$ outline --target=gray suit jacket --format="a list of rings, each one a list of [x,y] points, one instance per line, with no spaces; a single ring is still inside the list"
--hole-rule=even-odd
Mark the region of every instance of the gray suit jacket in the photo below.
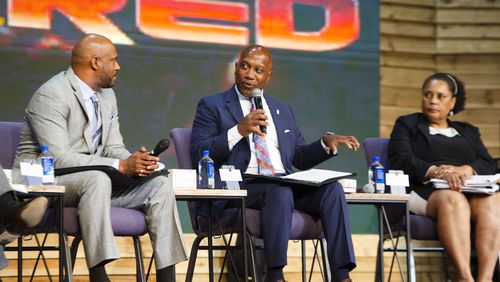
[[[115,95],[112,89],[103,89],[97,94],[101,104],[102,128],[102,141],[94,153],[92,145],[91,129],[82,94],[79,88],[77,78],[73,70],[69,69],[54,76],[40,87],[33,95],[25,112],[25,118],[14,166],[18,167],[21,160],[28,158],[36,158],[40,152],[39,145],[47,145],[51,154],[55,157],[55,168],[90,165],[112,165],[115,159],[125,159],[130,156],[130,152],[125,149],[119,127],[118,112]]]

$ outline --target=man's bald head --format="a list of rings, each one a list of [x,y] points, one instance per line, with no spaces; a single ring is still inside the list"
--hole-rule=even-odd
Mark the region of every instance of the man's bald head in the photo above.
[[[113,86],[118,72],[120,68],[117,61],[117,52],[115,47],[111,40],[101,35],[95,34],[84,34],[75,44],[72,50],[71,62],[71,66],[76,75],[94,89],[103,88],[108,88]]]
[[[265,47],[261,45],[252,45],[245,47],[240,53],[238,59],[238,61],[248,56],[253,54],[258,55],[256,54],[264,55],[268,60],[268,66],[272,71],[272,56],[270,51]]]
[[[263,90],[271,78],[272,72],[272,57],[270,51],[262,45],[253,45],[245,48],[239,53],[238,59],[235,65],[235,83],[240,93],[247,97],[251,97],[252,90],[257,88]]]
[[[107,38],[101,35],[91,33],[83,35],[75,44],[72,50],[72,54],[71,61],[72,67],[78,66],[82,64],[86,64],[93,56],[98,56],[110,48],[114,48],[114,44]]]

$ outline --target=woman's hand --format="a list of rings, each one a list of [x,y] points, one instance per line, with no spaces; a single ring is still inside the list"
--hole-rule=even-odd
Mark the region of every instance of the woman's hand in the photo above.
[[[431,177],[443,179],[447,180],[449,186],[451,190],[460,192],[462,187],[465,186],[465,180],[474,174],[474,171],[471,166],[467,165],[460,166],[446,165],[441,165],[436,167],[430,173]]]
[[[451,190],[459,192],[461,192],[462,187],[466,185],[465,184],[466,175],[460,173],[455,171],[454,171],[444,175],[443,179],[447,180],[449,186]]]
[[[455,173],[455,172],[463,175],[464,176],[470,176],[474,174],[474,171],[471,166],[467,165],[460,166],[446,165],[441,165],[437,167],[431,173],[432,177],[438,178],[445,179],[447,175],[451,173]]]

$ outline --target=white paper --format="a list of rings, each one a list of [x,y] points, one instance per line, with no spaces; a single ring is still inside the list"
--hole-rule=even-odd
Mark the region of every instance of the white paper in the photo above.
[[[312,169],[304,171],[298,172],[281,177],[284,179],[291,179],[311,182],[320,183],[329,179],[348,176],[352,175],[352,173],[335,171],[330,170],[316,169]]]
[[[24,162],[24,161],[20,163],[20,165],[21,175],[28,176],[43,177],[43,170],[42,165],[35,162]]]
[[[241,173],[239,169],[219,169],[219,170],[221,181],[242,181],[242,178]]]
[[[461,192],[472,193],[483,193],[490,194],[494,193],[499,190],[499,186],[495,182],[500,181],[500,173],[495,175],[474,175],[469,178],[465,180],[465,186],[461,188]],[[439,189],[449,189],[448,181],[444,179],[432,178],[431,181],[433,184],[434,188]]]
[[[197,187],[196,182],[197,184],[197,175],[196,170],[188,169],[169,169],[169,179],[171,179],[172,183],[172,187],[175,189],[196,189]]]
[[[12,187],[12,189],[19,192],[24,193],[28,193],[28,190],[26,185],[20,184],[14,184],[10,186]]]
[[[409,185],[409,179],[408,175],[402,174],[387,173],[385,176],[386,176],[386,185],[393,186],[401,186],[408,187]]]

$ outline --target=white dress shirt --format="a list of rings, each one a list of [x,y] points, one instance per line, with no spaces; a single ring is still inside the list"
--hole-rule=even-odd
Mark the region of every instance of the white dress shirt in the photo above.
[[[267,134],[266,134],[265,138],[272,164],[276,173],[285,173],[285,170],[281,158],[276,128],[274,124],[273,119],[264,95],[262,95],[263,108],[265,111],[268,118]],[[255,150],[255,145],[253,141],[253,133],[248,136],[251,152],[251,156],[246,173],[258,174],[258,167]],[[243,137],[237,130],[237,125],[236,125],[228,131],[228,142],[230,151]],[[251,108],[251,101],[241,94],[235,84],[235,89],[239,98],[240,105],[244,116],[249,115]]]
[[[91,96],[95,96],[96,91],[95,91],[77,76],[76,76],[82,96],[84,100],[85,106],[91,129],[91,135],[92,137],[101,125],[102,127],[102,118],[96,119],[93,101],[91,100]],[[112,165],[115,169],[119,169],[119,161],[117,158]],[[93,143],[93,150],[95,151],[98,145],[100,139],[96,139]]]

